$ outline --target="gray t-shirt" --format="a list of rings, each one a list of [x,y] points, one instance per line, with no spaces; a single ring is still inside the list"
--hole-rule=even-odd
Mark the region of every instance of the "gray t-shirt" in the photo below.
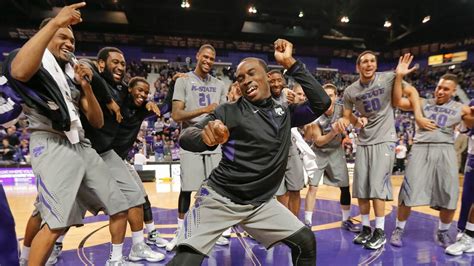
[[[188,72],[186,77],[177,78],[174,89],[173,100],[183,101],[185,105],[185,111],[190,111],[205,107],[213,103],[221,104],[226,102],[226,98],[227,90],[223,82],[209,75],[204,79],[202,79],[196,75],[193,71]],[[194,118],[189,121],[183,122],[183,129],[201,120],[206,114]]]
[[[23,111],[28,120],[29,124],[28,128],[32,131],[45,131],[50,132],[66,137],[65,133],[62,131],[58,131],[52,128],[52,120],[43,115],[33,108],[28,107],[26,104],[22,104]],[[66,79],[69,85],[71,92],[71,101],[75,108],[75,112],[79,113],[79,104],[81,93],[66,75]],[[85,134],[82,127],[78,129],[80,142],[91,143],[85,138]]]
[[[422,99],[422,110],[424,117],[435,121],[438,127],[434,130],[430,131],[420,129],[417,125],[414,140],[415,143],[445,143],[454,144],[454,127],[463,120],[461,116],[463,105],[453,100],[450,101],[442,105],[438,105],[435,103],[435,99]]]
[[[320,128],[323,136],[327,134],[332,130],[332,124],[342,117],[343,111],[343,106],[341,102],[336,102],[334,107],[334,111],[332,115],[328,116],[324,114],[318,118],[315,122]],[[342,134],[337,134],[331,141],[321,147],[314,145],[313,146],[314,151],[328,152],[332,151],[341,147],[342,139]]]
[[[392,105],[392,92],[395,75],[393,72],[377,72],[373,81],[366,85],[362,85],[359,79],[344,90],[344,109],[353,110],[354,106],[356,111],[368,119],[368,123],[360,132],[358,141],[358,145],[372,145],[385,142],[396,142],[396,136],[394,116],[394,111]]]

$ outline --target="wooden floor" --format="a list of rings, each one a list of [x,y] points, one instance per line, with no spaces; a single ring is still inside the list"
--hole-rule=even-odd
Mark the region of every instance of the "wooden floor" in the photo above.
[[[33,210],[33,205],[36,194],[36,189],[34,185],[28,184],[21,184],[23,185],[4,186],[15,219],[17,236],[19,239],[23,238],[26,225],[28,219]],[[178,196],[179,186],[167,180],[160,180],[160,181],[144,184],[153,207],[165,209],[176,209]],[[64,250],[77,248],[81,240],[90,232],[107,224],[107,220],[101,222],[89,223],[82,227],[71,229],[64,241]],[[328,200],[339,201],[339,189],[327,186],[321,186],[318,191],[318,198]],[[109,242],[110,236],[107,230],[101,230],[95,234],[93,238],[88,240],[87,244],[92,245]],[[393,176],[392,179],[394,195],[397,198],[403,176]],[[429,215],[437,216],[438,212],[433,210],[428,207],[418,207],[413,209]],[[339,226],[339,223],[333,223],[313,227],[313,231],[331,228]],[[393,207],[397,205],[397,200],[386,203],[386,215],[392,211]],[[176,224],[158,224],[157,228],[176,228]],[[302,190],[301,197],[304,198],[306,194],[307,188]],[[357,205],[357,200],[352,198],[352,204]],[[459,206],[454,218],[457,219],[459,212]],[[462,184],[462,175],[460,178],[460,184]],[[129,231],[126,236],[131,236]],[[462,193],[462,187],[459,192]]]

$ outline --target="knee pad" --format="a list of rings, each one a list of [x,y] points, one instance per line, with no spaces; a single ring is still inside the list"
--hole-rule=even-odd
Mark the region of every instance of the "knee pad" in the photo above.
[[[146,196],[145,199],[145,203],[143,205],[144,220],[145,222],[149,221],[153,221],[153,216],[151,206],[151,204],[148,198],[148,196]]]
[[[350,205],[351,203],[351,197],[348,185],[347,187],[340,187],[341,193],[340,200],[340,204],[343,205]]]
[[[185,213],[189,210],[191,198],[191,191],[181,191],[179,195],[178,202],[178,212],[181,213]]]
[[[167,265],[168,266],[175,266],[188,265],[192,266],[197,265],[195,266],[200,266],[205,256],[202,254],[196,251],[192,248],[187,246],[178,246],[176,254],[173,258]]]
[[[292,255],[292,260],[294,265],[316,265],[316,239],[313,233],[310,229],[305,226],[301,229],[289,237],[281,241],[291,248]]]

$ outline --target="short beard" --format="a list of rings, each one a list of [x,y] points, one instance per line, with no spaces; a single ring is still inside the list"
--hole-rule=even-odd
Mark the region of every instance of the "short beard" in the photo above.
[[[110,84],[115,85],[122,83],[119,81],[120,82],[115,81],[115,80],[111,71],[106,67],[105,67],[103,72],[99,74]]]

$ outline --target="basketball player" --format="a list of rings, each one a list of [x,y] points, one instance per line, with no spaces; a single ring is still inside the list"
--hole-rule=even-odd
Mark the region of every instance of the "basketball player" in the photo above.
[[[435,90],[433,99],[418,99],[423,116],[433,121],[436,126],[435,130],[424,130],[417,127],[412,148],[409,156],[404,180],[399,195],[399,203],[396,226],[391,238],[391,244],[398,247],[403,245],[402,238],[405,226],[412,207],[427,205],[440,211],[439,216],[440,220],[436,237],[438,244],[446,248],[453,242],[448,232],[456,209],[459,190],[459,184],[456,155],[454,148],[454,127],[462,121],[470,128],[474,125],[474,116],[469,107],[454,101],[453,98],[458,84],[457,77],[452,74],[445,74],[440,79]],[[401,57],[397,68],[394,89],[394,101],[401,109],[409,111],[415,108],[412,101],[401,97],[402,93],[401,84],[404,76],[412,72],[414,68],[408,68],[414,56],[408,54]]]
[[[291,144],[288,156],[287,170],[285,173],[285,177],[275,195],[277,196],[277,200],[290,210],[297,217],[300,207],[301,200],[300,195],[300,190],[304,188],[304,175],[303,164],[295,145]],[[295,100],[295,96],[294,92],[287,89],[285,80],[282,73],[278,70],[270,70],[268,74],[269,81],[272,97],[276,102],[285,106],[296,103]]]
[[[342,117],[343,108],[342,104],[337,98],[337,89],[335,85],[331,84],[322,85],[331,100],[331,105],[329,109],[312,124],[306,127],[305,136],[309,135],[312,139],[313,143],[312,147],[315,154],[318,167],[314,174],[309,180],[309,189],[306,196],[305,215],[304,219],[306,225],[312,227],[312,220],[313,210],[316,199],[317,188],[324,175],[324,184],[339,187],[341,191],[340,200],[342,216],[342,223],[341,227],[352,232],[358,232],[360,229],[356,227],[350,219],[350,210],[351,198],[349,188],[349,179],[346,159],[344,150],[342,146],[342,134],[344,131],[338,127],[336,122]]]
[[[186,129],[180,139],[181,147],[195,152],[216,149],[219,144],[223,145],[222,151],[223,157],[217,168],[212,171],[208,181],[204,181],[196,199],[194,207],[187,213],[184,222],[185,226],[179,235],[178,249],[176,255],[169,265],[199,265],[224,230],[238,223],[258,241],[268,248],[279,242],[286,244],[291,248],[294,265],[316,265],[316,244],[314,234],[287,209],[274,199],[274,195],[285,174],[291,135],[290,127],[301,126],[314,120],[330,106],[330,100],[322,88],[301,62],[297,62],[292,55],[292,44],[285,40],[280,39],[275,42],[275,60],[288,70],[288,74],[303,86],[308,101],[300,105],[283,106],[275,102],[271,97],[265,61],[255,58],[246,58],[237,67],[237,80],[243,96],[236,102],[220,105],[215,111],[193,126]]]
[[[451,245],[446,248],[445,252],[450,255],[457,256],[462,255],[464,252],[469,253],[473,253],[474,251],[474,204],[472,204],[470,210],[468,218],[468,220],[465,226],[465,230],[460,238],[455,243]]]
[[[149,84],[143,77],[134,77],[129,81],[128,88],[128,92],[120,108],[123,118],[123,120],[119,127],[118,133],[112,145],[114,151],[123,159],[129,170],[145,196],[145,204],[143,204],[144,223],[148,234],[146,244],[153,244],[159,247],[165,247],[168,243],[168,241],[160,237],[159,233],[154,224],[153,215],[150,202],[147,195],[140,178],[134,167],[125,161],[129,151],[132,147],[140,130],[141,125],[144,119],[151,116],[160,116],[160,111],[154,102],[147,102],[150,89]]]
[[[120,125],[115,114],[110,112],[105,102],[101,100],[100,104],[104,117],[104,125],[99,129],[92,127],[88,121],[82,121],[84,126],[86,136],[91,140],[92,147],[96,150],[107,165],[112,175],[116,180],[119,187],[127,198],[129,204],[128,219],[132,233],[132,242],[133,244],[128,257],[131,261],[146,260],[151,262],[155,262],[165,259],[164,255],[158,252],[153,251],[150,247],[145,244],[143,229],[144,220],[143,205],[145,201],[146,194],[140,179],[130,173],[129,169],[123,160],[117,154],[113,149],[114,144],[120,133]],[[109,91],[112,98],[121,108],[124,103],[124,98],[128,91],[123,81],[126,65],[125,59],[122,51],[114,47],[105,47],[98,52],[97,59],[98,70],[101,72],[100,75],[94,75],[94,79],[102,80],[105,82],[94,82],[92,86],[100,86],[99,90],[101,89]],[[93,213],[97,213],[102,206],[88,197],[81,197],[85,206]],[[103,84],[107,87],[102,88]]]
[[[461,237],[462,234],[465,229],[469,214],[470,207],[474,202],[474,193],[471,192],[474,191],[474,130],[465,128],[464,122],[462,125],[461,132],[467,134],[469,138],[468,141],[468,149],[467,154],[468,154],[465,167],[463,186],[463,190],[461,198],[461,207],[459,217],[457,224],[458,230],[458,234],[457,239]],[[474,100],[471,100],[469,105],[470,107],[474,106]]]
[[[214,47],[208,44],[201,46],[196,56],[197,62],[194,71],[188,72],[186,76],[177,79],[174,88],[172,114],[172,118],[177,122],[182,122],[183,130],[198,121],[205,115],[213,111],[217,105],[226,102],[226,97],[227,91],[222,81],[219,80],[209,74],[214,64],[216,53]],[[220,148],[213,151],[207,151],[203,153],[195,153],[180,149],[181,174],[181,189],[178,200],[178,226],[176,236],[182,228],[184,216],[189,209],[192,191],[197,191],[203,181],[217,165],[221,159]],[[167,245],[166,249],[170,251],[175,247],[177,239],[176,237]],[[225,245],[229,245],[228,239],[221,237],[218,244]]]
[[[84,132],[78,115],[80,108],[86,118],[94,127],[101,127],[103,123],[102,112],[89,84],[84,77],[92,78],[91,70],[86,65],[78,64],[73,67],[68,62],[68,53],[73,52],[75,46],[74,37],[71,26],[82,21],[79,9],[85,6],[85,1],[62,8],[55,18],[45,20],[36,34],[22,46],[18,53],[12,51],[6,61],[7,76],[11,85],[19,91],[26,92],[29,87],[32,92],[23,94],[25,104],[23,110],[29,121],[29,128],[32,132],[30,140],[32,155],[31,164],[36,177],[39,201],[35,205],[45,224],[33,239],[29,256],[29,265],[44,265],[56,239],[70,226],[82,224],[82,213],[76,201],[80,189],[85,189],[98,198],[110,216],[110,229],[113,245],[123,243],[126,226],[127,201],[110,175],[107,167],[99,156],[90,146],[89,140],[84,137]],[[45,104],[32,94],[42,95],[50,100]]]
[[[354,243],[363,245],[370,249],[378,249],[384,245],[386,241],[384,229],[385,219],[384,215],[385,201],[393,200],[391,180],[390,179],[394,161],[395,152],[394,152],[396,137],[394,117],[392,103],[392,92],[394,76],[394,72],[377,72],[377,59],[375,53],[371,51],[364,51],[357,57],[356,66],[360,78],[344,90],[344,111],[343,116],[337,124],[342,132],[351,122],[354,126],[362,128],[358,139],[354,172],[353,191],[353,197],[358,199],[362,220],[362,231],[354,238]],[[370,208],[370,200],[372,200],[375,214],[375,229],[372,235],[369,218]],[[360,117],[356,117],[353,113],[353,107],[360,113]],[[420,114],[415,114],[416,118]]]
[[[18,241],[16,237],[15,228],[15,222],[10,209],[5,192],[1,183],[0,184],[0,214],[2,218],[0,221],[0,242],[2,249],[0,252],[0,265],[19,265],[18,254],[18,249],[17,245]]]

